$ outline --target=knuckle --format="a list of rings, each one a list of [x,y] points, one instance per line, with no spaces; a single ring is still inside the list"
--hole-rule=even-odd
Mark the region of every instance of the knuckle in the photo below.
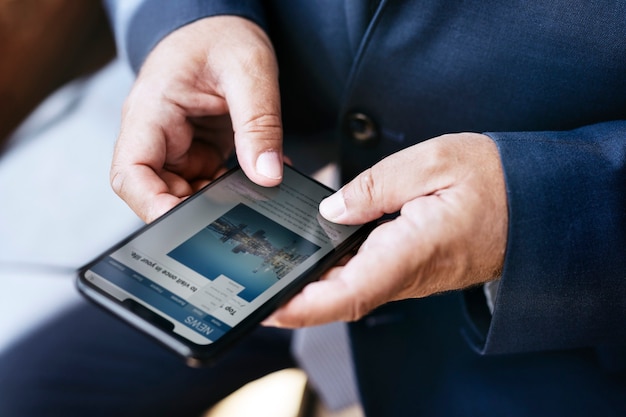
[[[264,113],[262,114],[257,114],[252,116],[243,124],[243,128],[246,132],[255,133],[275,133],[282,128],[281,119],[280,115],[276,114],[270,114]]]
[[[348,321],[355,321],[359,320],[369,313],[372,309],[367,301],[359,298],[356,298],[352,304],[349,312]]]
[[[355,291],[353,296],[349,298],[351,299],[350,306],[348,310],[348,314],[347,321],[356,321],[361,319],[373,309],[372,302],[368,297],[363,296],[363,294],[358,295]]]
[[[361,204],[369,205],[377,201],[381,192],[379,191],[371,169],[367,169],[367,170],[357,177],[357,180],[355,184],[356,190],[361,197]]]
[[[125,177],[122,172],[117,166],[112,166],[110,173],[110,183],[111,187],[116,194],[121,197],[123,196],[125,187]]]

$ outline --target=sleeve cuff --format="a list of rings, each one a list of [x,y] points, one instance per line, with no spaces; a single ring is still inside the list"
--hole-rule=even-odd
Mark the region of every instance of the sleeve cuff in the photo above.
[[[210,1],[192,0],[148,0],[139,6],[129,23],[124,42],[126,46],[127,55],[132,69],[137,72],[150,52],[160,40],[173,31],[185,25],[206,17],[221,15],[232,15],[246,18],[266,29],[263,9],[260,2],[252,0],[214,0]]]
[[[625,213],[626,209],[626,186],[623,175],[626,165],[626,120],[591,125],[571,131],[547,132],[487,133],[498,145],[504,170],[509,208],[509,230],[505,261],[493,315],[489,315],[484,294],[481,290],[483,309],[478,309],[477,295],[471,289],[465,292],[469,326],[466,335],[475,349],[484,354],[513,353],[619,344],[626,342],[626,283],[624,276],[626,261],[623,250],[626,245]]]

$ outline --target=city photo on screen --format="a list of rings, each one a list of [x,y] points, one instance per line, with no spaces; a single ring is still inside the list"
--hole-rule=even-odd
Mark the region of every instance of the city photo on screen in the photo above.
[[[240,203],[168,253],[170,257],[212,281],[222,274],[245,287],[238,296],[249,302],[286,275],[320,248],[316,245],[247,206]]]

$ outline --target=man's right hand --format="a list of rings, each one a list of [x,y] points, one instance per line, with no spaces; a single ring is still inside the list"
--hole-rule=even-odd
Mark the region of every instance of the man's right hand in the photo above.
[[[180,202],[221,172],[224,161],[236,147],[238,162],[249,178],[261,186],[275,186],[282,180],[282,131],[277,63],[271,43],[263,30],[249,20],[230,16],[217,16],[203,19],[180,28],[163,39],[148,56],[124,105],[120,134],[116,144],[110,175],[113,189],[144,221],[150,222]]]

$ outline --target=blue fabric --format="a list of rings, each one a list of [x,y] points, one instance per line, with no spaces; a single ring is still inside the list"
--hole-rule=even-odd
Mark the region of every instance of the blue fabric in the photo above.
[[[471,291],[388,304],[349,327],[361,399],[368,416],[506,415],[511,416],[626,416],[626,125],[626,3],[582,0],[465,2],[460,0],[382,1],[374,12],[353,2],[292,0],[257,2],[147,2],[136,14],[127,41],[135,68],[160,38],[183,23],[214,14],[235,13],[259,22],[272,37],[279,58],[286,136],[310,135],[334,128],[341,148],[341,165],[346,180],[389,154],[439,134],[462,131],[488,132],[498,145],[504,169],[509,203],[510,229],[505,265],[493,316],[489,316]],[[365,112],[375,121],[380,139],[374,146],[361,147],[342,128],[346,114],[353,111]],[[114,360],[108,349],[99,355]]]
[[[180,27],[205,17],[219,15],[234,15],[247,18],[262,26],[264,21],[262,10],[258,3],[253,0],[212,0],[208,2],[200,0],[149,0],[143,2],[136,14],[136,18],[132,19],[126,37],[128,55],[132,68],[137,71],[146,57],[155,45],[165,36]],[[114,7],[110,3],[108,7]]]
[[[507,256],[491,328],[486,340],[485,351],[499,353],[623,344],[626,339],[626,217],[626,169],[626,121],[597,124],[571,131],[556,132],[490,133],[499,146],[505,168],[510,211]]]
[[[351,326],[352,345],[363,405],[368,416],[577,416],[623,416],[626,406],[624,371],[601,364],[598,350],[587,348],[494,355],[479,355],[466,340],[461,330],[467,326],[462,296],[458,292],[426,298],[418,302],[408,301],[393,303],[383,307]]]
[[[59,417],[78,416],[102,417],[175,416],[199,416],[212,405],[244,384],[274,371],[295,366],[289,353],[291,332],[260,327],[212,368],[196,369],[185,366],[181,358],[159,346],[143,335],[104,312],[84,302],[45,322],[41,328],[5,352],[0,357],[0,415],[4,417],[35,416]]]

